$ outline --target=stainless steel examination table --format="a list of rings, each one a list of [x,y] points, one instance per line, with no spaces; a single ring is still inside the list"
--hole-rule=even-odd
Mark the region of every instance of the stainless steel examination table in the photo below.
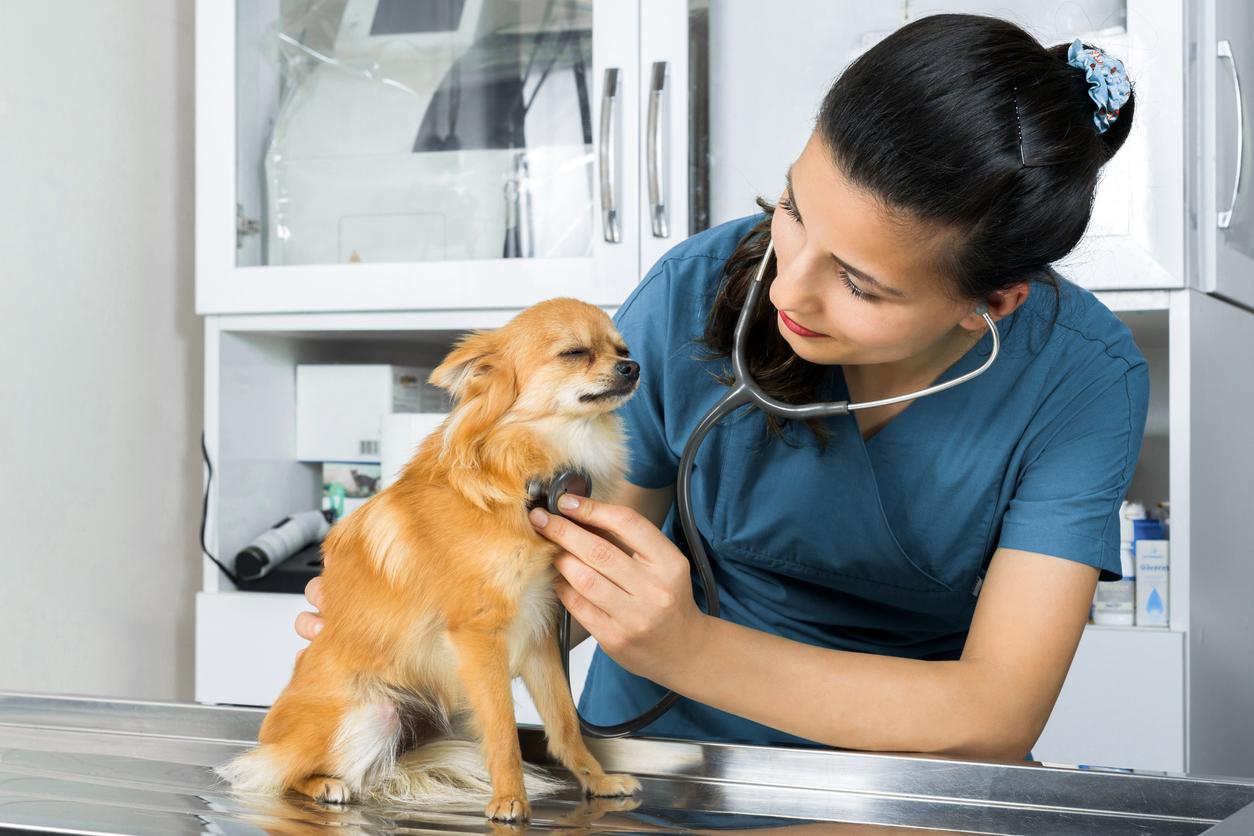
[[[525,827],[495,826],[484,819],[481,807],[437,811],[363,805],[322,805],[294,798],[247,802],[227,794],[209,769],[254,740],[265,711],[259,709],[0,693],[0,833],[21,832],[137,834],[360,834],[520,832],[610,833],[750,831],[754,833],[874,834],[932,832],[1046,834],[1254,834],[1254,781],[1187,777],[1024,764],[990,764],[930,758],[630,738],[589,744],[607,770],[631,772],[643,781],[643,795],[627,800],[583,800],[574,784],[560,797],[533,802],[533,820]],[[541,729],[525,726],[519,730],[527,760],[546,764]]]

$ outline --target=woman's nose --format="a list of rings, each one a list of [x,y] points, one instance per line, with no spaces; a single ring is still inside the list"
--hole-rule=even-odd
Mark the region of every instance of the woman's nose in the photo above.
[[[776,278],[771,287],[771,300],[777,307],[792,310],[807,309],[811,307],[819,284],[807,269],[804,261],[796,260],[778,269]]]

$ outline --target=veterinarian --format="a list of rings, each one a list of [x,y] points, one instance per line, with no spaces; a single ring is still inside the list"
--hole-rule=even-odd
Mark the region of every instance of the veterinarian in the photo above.
[[[656,264],[616,313],[616,323],[641,368],[641,389],[621,411],[630,440],[629,484],[612,505],[583,500],[558,518],[533,511],[535,530],[560,545],[558,596],[598,645],[578,707],[590,721],[605,725],[638,716],[670,688],[684,697],[640,734],[708,740],[1022,758],[1049,718],[1084,627],[1097,580],[1119,577],[1118,511],[1138,459],[1148,404],[1148,368],[1125,326],[1091,294],[1047,269],[1075,247],[1089,222],[1098,173],[1129,135],[1134,100],[1109,73],[1123,66],[1091,45],[1042,48],[1026,31],[995,18],[938,14],[905,26],[865,53],[834,84],[774,206],[686,239]],[[750,369],[767,394],[788,402],[879,400],[961,375],[986,360],[993,341],[977,308],[983,302],[1000,330],[1002,353],[980,377],[928,398],[805,423],[779,422],[754,409],[736,412],[713,430],[696,462],[693,507],[717,580],[723,618],[708,618],[673,508],[678,457],[696,424],[726,390],[732,328],[770,235],[775,251],[768,300],[748,334]],[[306,612],[297,631],[310,638],[318,620]]]

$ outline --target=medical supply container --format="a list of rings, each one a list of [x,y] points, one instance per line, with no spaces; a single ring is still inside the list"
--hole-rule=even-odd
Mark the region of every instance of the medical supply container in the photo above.
[[[1145,518],[1146,512],[1142,503],[1124,501],[1120,509],[1120,551],[1122,579],[1117,581],[1098,582],[1095,594],[1091,618],[1095,624],[1122,626],[1132,626],[1135,622],[1135,580],[1136,572],[1134,546],[1134,522]]]
[[[1139,520],[1134,523],[1135,529],[1134,548],[1137,580],[1135,620],[1136,626],[1168,627],[1169,623],[1168,588],[1169,578],[1169,553],[1168,542],[1165,538],[1162,525],[1157,520]]]

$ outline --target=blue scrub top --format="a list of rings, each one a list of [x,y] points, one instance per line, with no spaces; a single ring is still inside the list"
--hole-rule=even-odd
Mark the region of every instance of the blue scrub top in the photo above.
[[[1138,460],[1148,405],[1148,369],[1126,326],[1090,293],[1064,279],[1056,323],[1054,291],[1034,282],[1027,302],[998,324],[1003,350],[988,372],[955,388],[915,401],[866,441],[852,415],[827,418],[832,430],[825,452],[805,425],[789,421],[784,440],[768,434],[761,410],[739,410],[710,431],[698,455],[693,477],[694,514],[716,577],[723,619],[816,646],[929,660],[959,658],[976,604],[972,589],[980,571],[998,546],[1040,553],[1099,567],[1105,581],[1120,577],[1118,510]],[[642,371],[639,392],[620,410],[629,438],[629,482],[652,489],[674,484],[682,448],[700,419],[727,389],[714,376],[731,367],[727,359],[706,361],[700,340],[729,255],[762,214],[728,222],[689,238],[664,255],[619,309],[614,320]],[[668,713],[640,731],[641,735],[762,744],[818,745],[682,697]],[[637,716],[658,701],[666,690],[625,670],[597,648],[581,697],[579,709],[593,723],[611,724]],[[949,380],[981,365],[992,348],[989,334],[939,378]],[[831,401],[848,398],[840,367],[832,365],[823,396]],[[673,506],[662,529],[687,554],[687,546]],[[706,602],[694,570],[694,593],[703,610]],[[778,683],[782,699],[794,684]]]

